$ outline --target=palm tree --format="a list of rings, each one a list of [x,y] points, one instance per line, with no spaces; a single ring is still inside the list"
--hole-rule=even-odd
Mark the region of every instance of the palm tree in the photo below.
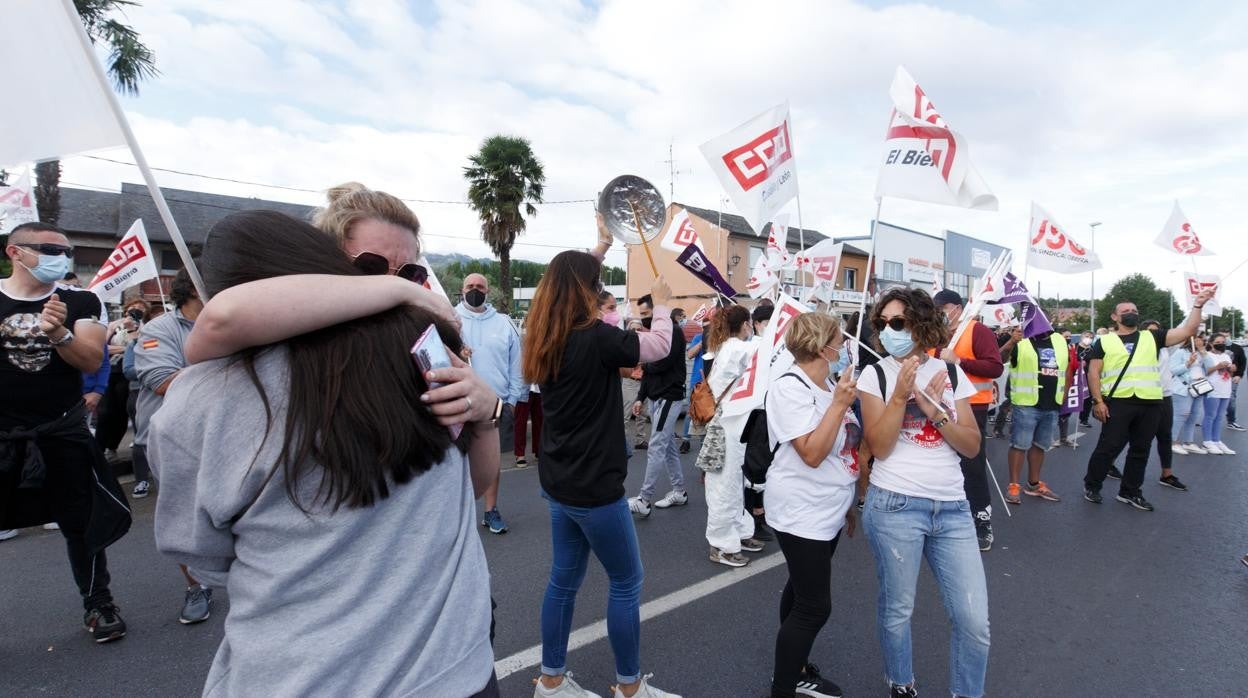
[[[125,7],[139,5],[135,0],[74,0],[74,5],[88,36],[93,43],[105,43],[109,49],[107,71],[116,90],[124,95],[137,96],[140,82],[158,75],[152,51],[141,41],[137,32],[130,26],[114,18],[113,14],[123,12]],[[60,213],[59,188],[61,169],[59,161],[54,160],[37,164],[35,194],[40,220],[56,225]]]
[[[525,215],[532,217],[537,214],[536,203],[541,203],[545,178],[542,165],[532,151],[529,141],[525,138],[496,135],[485,140],[477,153],[469,157],[470,165],[464,168],[464,174],[469,183],[468,196],[471,208],[478,213],[482,224],[481,232],[483,240],[489,244],[499,261],[499,282],[504,307],[499,310],[506,314],[510,313],[512,294],[511,264],[510,253],[518,234],[526,230],[526,221],[520,212],[523,205]]]

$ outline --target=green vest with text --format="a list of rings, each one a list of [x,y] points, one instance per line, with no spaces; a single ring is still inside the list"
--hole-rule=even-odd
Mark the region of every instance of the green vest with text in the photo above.
[[[1134,354],[1128,367],[1129,352],[1118,334],[1112,333],[1101,336],[1099,340],[1104,352],[1104,357],[1101,375],[1102,398],[1134,398],[1162,401],[1163,397],[1157,344],[1151,331],[1141,330]],[[1122,379],[1115,391],[1110,392],[1120,375]]]
[[[1016,367],[1012,368],[1010,375],[1010,402],[1017,406],[1028,407],[1035,406],[1039,400],[1040,383],[1039,379],[1040,373],[1039,358],[1032,339],[1025,339],[1016,346]],[[1057,366],[1057,387],[1054,397],[1056,405],[1060,406],[1065,398],[1065,386],[1066,374],[1069,362],[1069,352],[1067,344],[1061,335],[1054,331],[1049,340],[1056,355]]]

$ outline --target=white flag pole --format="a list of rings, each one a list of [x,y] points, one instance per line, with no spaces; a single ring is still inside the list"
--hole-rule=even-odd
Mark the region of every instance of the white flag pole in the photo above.
[[[857,333],[861,336],[865,322],[865,309],[868,293],[873,275],[873,264],[876,248],[876,231],[881,213],[883,196],[877,198],[877,207],[871,229],[871,244],[864,276],[865,276],[863,295],[860,305],[859,314],[859,323],[857,329]]]
[[[196,289],[200,299],[206,302],[209,298],[203,281],[177,225],[140,147],[130,127],[120,104],[95,53],[94,48],[80,21],[76,21],[75,30],[81,47],[116,119],[162,219]],[[68,18],[77,18],[78,14],[71,0],[62,0]]]

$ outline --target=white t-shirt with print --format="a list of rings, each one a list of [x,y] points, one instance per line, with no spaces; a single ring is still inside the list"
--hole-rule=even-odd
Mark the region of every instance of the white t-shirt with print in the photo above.
[[[944,440],[943,436],[917,405],[915,394],[910,394],[897,442],[887,459],[876,458],[870,477],[871,484],[896,493],[942,501],[957,501],[965,498],[959,454]],[[869,367],[863,370],[857,385],[860,393],[880,397],[886,404],[895,389],[901,364],[891,356],[879,363],[883,367],[888,395],[881,395],[876,369]],[[976,391],[960,367],[954,367],[958,375],[958,386],[956,395],[947,379],[941,402],[953,422],[957,419],[956,400],[971,398]],[[944,361],[929,359],[918,367],[915,387],[924,388],[937,373],[947,374],[947,365]]]
[[[772,528],[799,537],[814,540],[833,540],[844,525],[847,511],[853,502],[859,471],[857,451],[862,431],[852,410],[847,410],[831,451],[818,467],[809,467],[791,444],[794,439],[813,432],[833,403],[833,384],[827,383],[819,390],[801,369],[795,366],[790,371],[804,381],[787,375],[773,376],[766,397],[769,433],[773,445],[780,444],[767,474],[766,491],[766,521]]]
[[[1203,363],[1208,380],[1214,388],[1211,397],[1220,399],[1224,398],[1228,399],[1232,396],[1233,382],[1233,364],[1232,355],[1226,351],[1219,353],[1208,350],[1205,355]],[[1224,366],[1216,371],[1214,366]]]

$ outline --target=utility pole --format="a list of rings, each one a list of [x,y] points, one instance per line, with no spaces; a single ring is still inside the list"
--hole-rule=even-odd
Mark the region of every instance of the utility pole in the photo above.
[[[1096,319],[1095,312],[1095,271],[1090,272],[1091,281],[1090,300],[1090,329],[1094,334],[1096,329],[1095,324]],[[1091,248],[1095,251],[1095,235],[1096,227],[1102,224],[1100,222],[1090,222],[1091,238]]]
[[[687,173],[684,171],[676,169],[676,162],[674,158],[674,141],[669,141],[669,158],[663,162],[669,166],[669,203],[675,202],[674,189],[674,182],[677,175]]]

